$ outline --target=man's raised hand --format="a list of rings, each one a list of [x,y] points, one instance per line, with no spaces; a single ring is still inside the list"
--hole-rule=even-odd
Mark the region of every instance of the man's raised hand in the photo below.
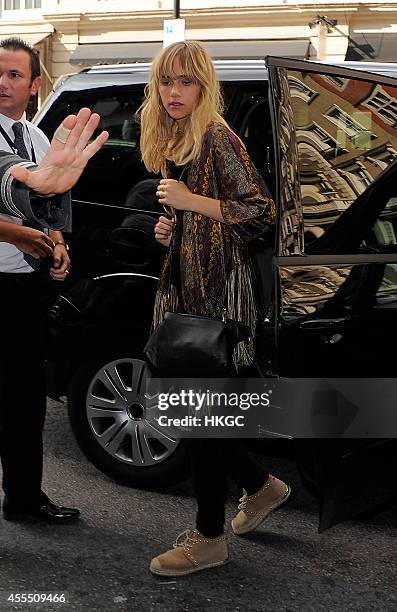
[[[31,170],[21,166],[13,166],[10,170],[13,177],[38,194],[45,196],[63,193],[73,187],[81,175],[89,160],[103,145],[107,140],[109,136],[108,132],[104,131],[88,145],[90,138],[100,123],[100,116],[96,113],[92,113],[89,108],[82,108],[77,115],[70,115],[64,120],[62,125],[55,133],[48,152],[35,169]]]

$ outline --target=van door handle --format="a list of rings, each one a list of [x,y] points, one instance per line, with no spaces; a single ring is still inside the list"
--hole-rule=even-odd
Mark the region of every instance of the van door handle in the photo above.
[[[342,339],[346,328],[346,325],[351,319],[350,315],[346,317],[342,317],[327,319],[328,318],[310,319],[303,321],[299,324],[299,329],[307,333],[316,334],[325,344],[335,344]]]
[[[299,328],[303,331],[312,332],[318,332],[320,331],[334,333],[332,332],[344,330],[346,323],[351,320],[351,316],[346,317],[330,318],[325,318],[307,319],[303,321],[299,324]]]

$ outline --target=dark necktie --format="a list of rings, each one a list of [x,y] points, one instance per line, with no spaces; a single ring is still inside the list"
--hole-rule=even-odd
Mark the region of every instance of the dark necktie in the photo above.
[[[14,145],[17,152],[20,157],[24,159],[30,159],[29,153],[26,148],[23,136],[23,124],[20,122],[15,122],[12,126],[13,131],[15,136]]]
[[[13,131],[15,136],[14,146],[18,154],[21,158],[29,160],[30,158],[29,154],[26,148],[23,136],[23,124],[20,122],[15,122],[12,126]],[[24,258],[27,263],[35,270],[39,267],[41,261],[34,258],[28,254],[24,254]],[[32,227],[37,229],[41,229],[41,227],[25,219],[23,222],[24,226]]]

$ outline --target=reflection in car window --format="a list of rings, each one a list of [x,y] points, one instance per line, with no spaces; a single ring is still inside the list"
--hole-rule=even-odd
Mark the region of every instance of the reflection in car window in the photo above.
[[[384,209],[375,224],[373,230],[374,240],[377,246],[382,245],[397,245],[397,197],[391,197],[388,201]],[[376,245],[370,244],[371,247]]]
[[[397,197],[385,198],[386,202],[376,221],[370,230],[366,235],[360,246],[361,250],[375,249],[376,251],[383,252],[387,252],[392,251],[397,252]],[[382,198],[381,193],[379,198]]]
[[[377,198],[377,205],[383,209],[379,213],[375,222],[370,230],[366,235],[359,248],[359,251],[384,253],[387,252],[397,253],[397,196],[389,197],[381,192]],[[397,288],[397,264],[386,264],[384,270],[376,295],[379,304],[392,302],[396,304]],[[395,180],[392,176],[393,185]],[[384,205],[382,206],[382,200],[384,200]]]
[[[386,264],[384,270],[384,274],[379,287],[376,294],[377,301],[379,305],[396,305],[397,301],[397,264]]]
[[[397,158],[397,88],[362,79],[332,78],[318,73],[287,71],[296,127],[303,214],[306,246],[321,236],[377,177],[386,168]],[[385,240],[391,240],[391,234],[387,231],[384,219],[380,221],[372,236],[383,235]],[[384,214],[390,216],[391,212],[385,209]]]

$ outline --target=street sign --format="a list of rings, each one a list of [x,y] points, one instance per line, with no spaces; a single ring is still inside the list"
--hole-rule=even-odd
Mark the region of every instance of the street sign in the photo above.
[[[185,19],[180,19],[176,19],[164,20],[163,39],[163,46],[166,47],[175,42],[181,41],[185,40]]]

